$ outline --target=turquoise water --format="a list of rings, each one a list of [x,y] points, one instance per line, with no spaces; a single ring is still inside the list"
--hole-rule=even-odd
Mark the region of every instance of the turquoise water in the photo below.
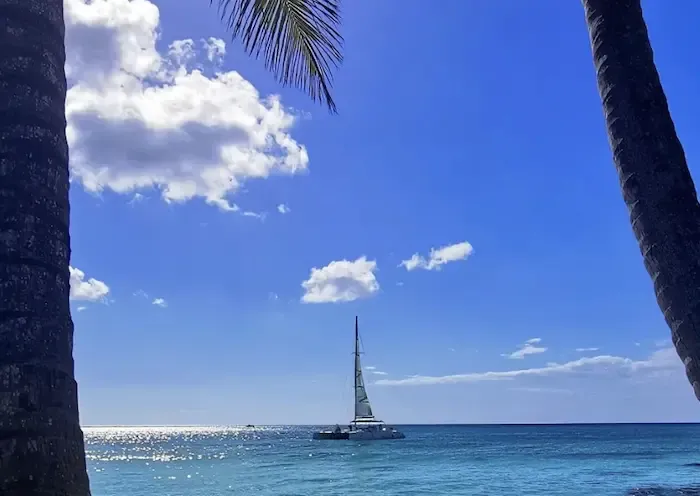
[[[311,441],[311,427],[211,428],[86,428],[88,460],[93,496],[340,496],[501,495],[516,496],[539,495],[626,495],[643,496],[700,495],[700,425],[629,425],[516,426],[404,426],[407,439],[398,441],[355,442],[343,441]]]

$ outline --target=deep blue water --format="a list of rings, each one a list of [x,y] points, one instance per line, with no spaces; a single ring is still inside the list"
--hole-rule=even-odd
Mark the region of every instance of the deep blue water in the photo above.
[[[504,495],[513,496],[542,495],[632,495],[636,496],[673,495],[700,496],[700,425],[617,425],[506,426],[405,426],[406,440],[365,442],[311,441],[312,427],[210,428],[89,428],[85,429],[92,496],[336,496]]]

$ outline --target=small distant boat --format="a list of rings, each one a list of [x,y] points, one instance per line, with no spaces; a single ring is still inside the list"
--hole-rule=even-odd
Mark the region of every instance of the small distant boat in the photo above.
[[[324,430],[314,433],[313,439],[320,440],[373,440],[402,439],[406,436],[395,428],[387,425],[382,421],[375,418],[369,401],[364,383],[360,359],[359,342],[358,317],[355,321],[355,355],[354,386],[355,398],[354,419],[345,429],[337,425],[332,429]]]
[[[251,424],[247,424],[246,427],[247,428],[255,428],[255,426]]]

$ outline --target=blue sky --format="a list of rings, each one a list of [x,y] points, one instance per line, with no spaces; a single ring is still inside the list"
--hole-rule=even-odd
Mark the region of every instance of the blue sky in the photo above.
[[[297,90],[280,88],[259,62],[250,59],[230,40],[207,2],[66,0],[69,93],[67,108],[71,148],[75,355],[83,424],[333,423],[350,419],[352,403],[352,325],[359,314],[370,399],[378,416],[390,422],[533,422],[698,421],[700,410],[673,351],[628,221],[608,147],[581,5],[553,0],[535,2],[444,0],[432,11],[419,1],[344,2],[345,63],[337,74],[335,92],[340,114],[333,117]],[[646,1],[645,12],[663,82],[690,165],[700,163],[698,75],[692,64],[700,42],[694,23],[700,12],[694,1]],[[400,265],[417,253],[421,264]]]

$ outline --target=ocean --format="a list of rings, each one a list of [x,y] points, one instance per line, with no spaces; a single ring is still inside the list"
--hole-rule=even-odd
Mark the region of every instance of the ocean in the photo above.
[[[423,495],[556,496],[622,495],[639,496],[700,496],[700,424],[616,424],[612,425],[497,425],[401,426],[407,436],[405,440],[363,442],[310,440],[314,427],[279,426],[249,428],[237,427],[103,427],[85,429],[87,456],[93,496],[419,496]]]

